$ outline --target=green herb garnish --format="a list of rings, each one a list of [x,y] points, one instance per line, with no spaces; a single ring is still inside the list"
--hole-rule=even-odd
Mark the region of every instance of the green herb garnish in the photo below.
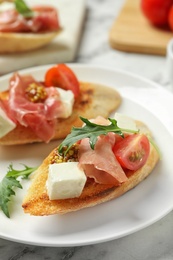
[[[8,206],[8,202],[10,201],[10,197],[15,194],[14,188],[16,187],[18,188],[22,188],[22,186],[20,182],[17,178],[20,177],[23,179],[28,179],[29,175],[36,170],[37,167],[33,168],[29,167],[25,165],[23,170],[15,170],[12,165],[11,163],[9,166],[9,170],[0,183],[0,207],[5,215],[9,218],[10,218],[10,216]]]
[[[33,17],[34,13],[27,5],[23,0],[15,0],[14,2],[16,10],[17,10],[17,12],[21,14],[25,17],[30,18],[28,17]]]
[[[66,154],[72,145],[78,141],[83,139],[84,138],[89,138],[89,142],[92,149],[94,149],[98,136],[102,135],[106,135],[107,133],[112,132],[124,137],[124,132],[135,133],[139,132],[137,131],[127,129],[123,129],[118,127],[117,122],[115,119],[108,118],[108,120],[112,123],[108,125],[99,125],[91,122],[87,119],[82,117],[79,118],[86,124],[84,126],[79,128],[75,127],[72,128],[71,132],[64,140],[60,145],[58,150],[60,154],[64,153]],[[65,147],[68,149],[63,149]]]

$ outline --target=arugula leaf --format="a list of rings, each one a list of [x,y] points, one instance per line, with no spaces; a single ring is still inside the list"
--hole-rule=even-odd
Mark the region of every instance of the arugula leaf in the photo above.
[[[14,2],[16,10],[19,11],[17,12],[21,14],[25,17],[29,17],[27,18],[32,17],[33,17],[34,13],[27,5],[24,1],[25,0],[15,0]]]
[[[34,168],[26,166],[27,165],[23,164],[24,168],[24,170],[15,170],[12,165],[11,163],[9,166],[9,169],[6,175],[8,177],[14,177],[16,178],[20,176],[24,179],[27,179],[31,173],[37,169],[37,167]]]
[[[10,218],[10,216],[8,206],[8,202],[10,201],[10,197],[15,194],[14,188],[16,187],[18,188],[22,188],[22,186],[19,180],[16,179],[19,177],[20,177],[23,179],[27,179],[31,173],[35,171],[37,168],[38,167],[32,168],[25,165],[23,170],[15,170],[12,165],[11,163],[9,166],[9,170],[0,183],[0,207],[5,215],[9,218]]]
[[[82,117],[79,118],[86,124],[84,126],[79,128],[75,127],[72,128],[71,132],[64,140],[60,145],[58,150],[60,154],[64,153],[66,154],[72,145],[78,141],[83,139],[84,138],[89,138],[90,145],[93,150],[95,145],[95,144],[97,141],[98,136],[103,135],[105,135],[110,132],[113,132],[123,137],[124,137],[123,131],[124,132],[136,133],[138,131],[134,131],[132,130],[119,128],[115,119],[108,118],[108,120],[112,123],[108,125],[100,125],[93,123],[87,119]],[[65,150],[62,148],[66,147],[67,149]]]
[[[8,203],[10,200],[10,196],[15,195],[15,193],[13,189],[15,187],[22,188],[18,180],[17,180],[13,177],[4,177],[0,184],[0,206],[5,215],[9,218],[10,218],[9,210],[8,209]]]

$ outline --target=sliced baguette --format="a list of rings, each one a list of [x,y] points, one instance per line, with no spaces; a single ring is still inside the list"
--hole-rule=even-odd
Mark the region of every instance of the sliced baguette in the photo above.
[[[55,31],[46,33],[7,33],[1,32],[0,35],[0,54],[5,54],[20,53],[29,51],[37,49],[42,47],[50,43],[62,30],[57,30],[59,31]]]
[[[111,88],[104,86],[96,84],[80,82],[80,86],[81,92],[80,96],[76,100],[74,106],[72,115],[66,119],[57,119],[55,134],[52,139],[61,139],[66,137],[70,133],[72,126],[81,126],[82,122],[79,117],[80,116],[87,118],[94,118],[99,115],[104,117],[108,117],[110,113],[117,109],[121,103],[121,97],[119,93],[115,90]],[[13,145],[30,143],[37,142],[42,142],[33,132],[29,127],[25,127],[17,124],[16,128],[0,139],[0,145]],[[0,92],[0,100],[8,99],[8,92]]]
[[[150,153],[147,161],[145,165],[140,169],[135,172],[129,171],[127,173],[128,180],[120,186],[106,185],[96,183],[93,179],[88,178],[86,184],[80,197],[71,199],[59,200],[49,200],[46,187],[46,183],[48,175],[48,168],[51,157],[54,151],[44,160],[42,164],[37,170],[34,175],[31,185],[23,201],[22,207],[23,207],[25,213],[30,213],[28,214],[39,216],[57,214],[63,214],[74,211],[80,210],[87,207],[91,207],[96,205],[116,198],[124,194],[129,190],[133,188],[146,178],[152,171],[156,165],[159,159],[158,153],[154,146],[150,143]],[[141,123],[138,125],[143,128],[144,133],[149,133],[149,129]]]

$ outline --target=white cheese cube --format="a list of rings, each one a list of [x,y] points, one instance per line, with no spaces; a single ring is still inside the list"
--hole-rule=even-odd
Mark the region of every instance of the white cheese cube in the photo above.
[[[117,122],[118,127],[123,128],[121,129],[126,129],[136,131],[138,131],[138,129],[134,120],[131,118],[127,116],[120,113],[118,113],[116,112],[114,116],[114,118]]]
[[[72,91],[70,90],[66,90],[59,88],[57,88],[60,95],[60,98],[62,102],[64,110],[63,108],[62,113],[60,116],[62,118],[68,118],[72,113],[74,101],[74,95]]]
[[[13,9],[15,8],[14,3],[6,2],[2,2],[0,5],[0,12],[4,12],[8,10]]]
[[[67,162],[63,163],[51,164],[49,166],[49,171],[47,183],[47,189],[49,197],[50,200],[63,199],[79,197],[82,192],[83,189],[87,179],[85,174],[83,170],[81,170],[78,166],[78,162]]]
[[[4,111],[3,112],[2,108],[0,108],[0,138],[4,136],[11,131],[16,127],[16,125],[12,120],[8,118]]]

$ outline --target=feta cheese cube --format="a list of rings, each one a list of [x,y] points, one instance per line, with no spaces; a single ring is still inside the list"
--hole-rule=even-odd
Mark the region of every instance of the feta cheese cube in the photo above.
[[[61,115],[59,116],[62,118],[68,118],[72,113],[73,106],[74,102],[74,95],[72,91],[70,90],[64,90],[60,88],[57,88],[58,92],[59,92],[61,101],[62,101],[63,106],[64,110],[63,108]]]
[[[1,0],[0,9],[0,13],[3,12],[8,11],[6,10],[14,9],[15,8],[14,3],[6,2],[2,2]]]
[[[78,167],[78,162],[66,162],[64,163],[50,164],[49,167],[49,171],[47,183],[47,189],[49,197],[50,200],[63,199],[79,197],[82,192],[83,189],[87,179],[85,174],[83,170]]]
[[[114,116],[114,118],[117,122],[118,127],[125,129],[133,130],[134,131],[138,131],[138,129],[135,122],[132,118],[129,117],[120,113],[118,113],[116,112]]]
[[[11,131],[16,127],[16,124],[9,118],[7,116],[3,110],[4,109],[0,108],[0,138],[4,136]]]

